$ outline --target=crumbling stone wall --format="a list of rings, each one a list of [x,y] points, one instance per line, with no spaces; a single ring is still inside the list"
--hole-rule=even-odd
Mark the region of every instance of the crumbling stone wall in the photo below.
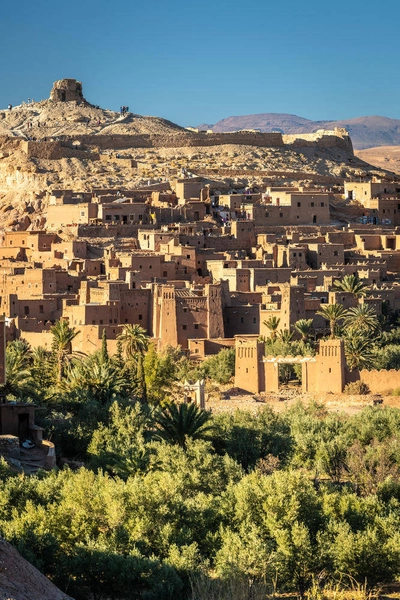
[[[59,160],[63,158],[77,158],[95,160],[99,160],[100,157],[98,153],[85,151],[81,149],[77,149],[63,141],[21,141],[21,148],[30,158],[34,157],[35,158],[47,160]]]
[[[329,130],[319,130],[315,133],[301,134],[283,135],[283,140],[284,144],[300,147],[316,146],[318,147],[325,148],[338,147],[348,151],[353,155],[353,148],[351,139],[346,129],[342,128],[335,128],[333,131]]]

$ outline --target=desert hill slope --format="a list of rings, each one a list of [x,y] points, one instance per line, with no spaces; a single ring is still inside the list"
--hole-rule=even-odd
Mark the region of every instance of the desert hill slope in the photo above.
[[[397,174],[400,174],[400,145],[398,146],[385,146],[373,147],[356,151],[356,156],[361,159],[378,168],[387,169]]]
[[[379,116],[367,116],[344,120],[336,120],[313,121],[298,116],[282,113],[264,113],[255,115],[233,116],[220,120],[211,127],[214,132],[225,132],[243,129],[259,129],[264,132],[279,131],[286,134],[307,133],[315,132],[320,129],[346,128],[351,136],[354,148],[361,149],[384,145],[400,145],[400,120]]]

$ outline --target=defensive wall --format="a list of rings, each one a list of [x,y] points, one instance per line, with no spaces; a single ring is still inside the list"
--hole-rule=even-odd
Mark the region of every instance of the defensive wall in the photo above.
[[[264,134],[252,133],[246,133],[200,134],[183,132],[169,135],[143,134],[144,135],[104,135],[100,134],[96,135],[88,135],[74,136],[73,139],[77,140],[86,145],[95,145],[101,149],[147,148],[158,148],[193,147],[202,146],[206,147],[230,144],[247,145],[263,147],[283,147],[284,145],[281,133],[268,133]]]
[[[358,378],[369,387],[371,393],[379,393],[390,392],[395,389],[400,388],[400,370],[390,369],[392,370],[373,370],[369,371],[365,370],[360,370]]]
[[[290,135],[283,135],[279,133],[240,132],[226,133],[215,133],[211,134],[182,132],[166,135],[149,134],[135,135],[124,134],[120,135],[89,134],[68,136],[60,136],[56,141],[28,141],[7,136],[0,136],[0,145],[7,144],[22,144],[22,149],[30,156],[53,159],[62,158],[70,151],[72,156],[84,158],[98,156],[96,153],[79,156],[85,150],[73,148],[72,142],[77,141],[86,146],[96,146],[99,150],[110,149],[150,148],[209,147],[223,145],[245,145],[259,147],[298,148],[306,147],[327,148],[340,148],[353,156],[353,149],[350,137],[345,130],[336,130],[334,131],[323,131],[314,134]]]
[[[94,145],[101,149],[149,148],[207,147],[223,145],[246,145],[260,147],[278,147],[297,148],[314,146],[318,148],[340,148],[353,155],[353,147],[349,136],[335,132],[323,132],[323,134],[311,134],[307,136],[284,136],[280,133],[261,133],[243,132],[206,134],[183,132],[169,135],[146,134],[140,135],[86,135],[74,136],[68,139],[78,140],[84,145]]]

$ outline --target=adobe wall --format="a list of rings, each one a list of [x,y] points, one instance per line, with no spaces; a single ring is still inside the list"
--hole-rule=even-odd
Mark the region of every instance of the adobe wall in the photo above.
[[[31,330],[25,329],[24,325],[26,325],[23,320],[21,323],[21,327],[18,327],[19,333],[19,337],[27,341],[32,348],[36,348],[40,346],[50,351],[52,347],[52,343],[54,338],[50,331],[51,323],[46,325],[42,322],[37,322],[35,319],[35,322],[37,329],[32,328]]]
[[[362,370],[359,373],[360,380],[367,385],[372,393],[384,393],[400,387],[400,370],[373,370],[372,371]]]
[[[85,144],[94,145],[101,149],[152,148],[164,147],[168,148],[187,147],[206,147],[230,144],[247,145],[262,147],[283,147],[282,133],[253,133],[249,132],[239,133],[223,133],[207,134],[183,132],[170,135],[153,135],[149,134],[141,135],[90,135],[74,136],[74,138]]]
[[[103,326],[95,325],[79,325],[74,327],[79,332],[72,342],[72,350],[75,352],[82,352],[86,354],[90,354],[97,350],[101,350],[102,344],[102,337],[103,329],[106,329],[107,343],[107,348],[110,355],[117,353],[117,337],[122,331],[123,327],[120,325],[107,325]]]

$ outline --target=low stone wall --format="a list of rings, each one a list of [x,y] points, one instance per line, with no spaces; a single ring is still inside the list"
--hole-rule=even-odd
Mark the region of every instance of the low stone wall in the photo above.
[[[19,457],[20,451],[19,438],[15,436],[11,435],[0,435],[0,455],[15,457]]]

